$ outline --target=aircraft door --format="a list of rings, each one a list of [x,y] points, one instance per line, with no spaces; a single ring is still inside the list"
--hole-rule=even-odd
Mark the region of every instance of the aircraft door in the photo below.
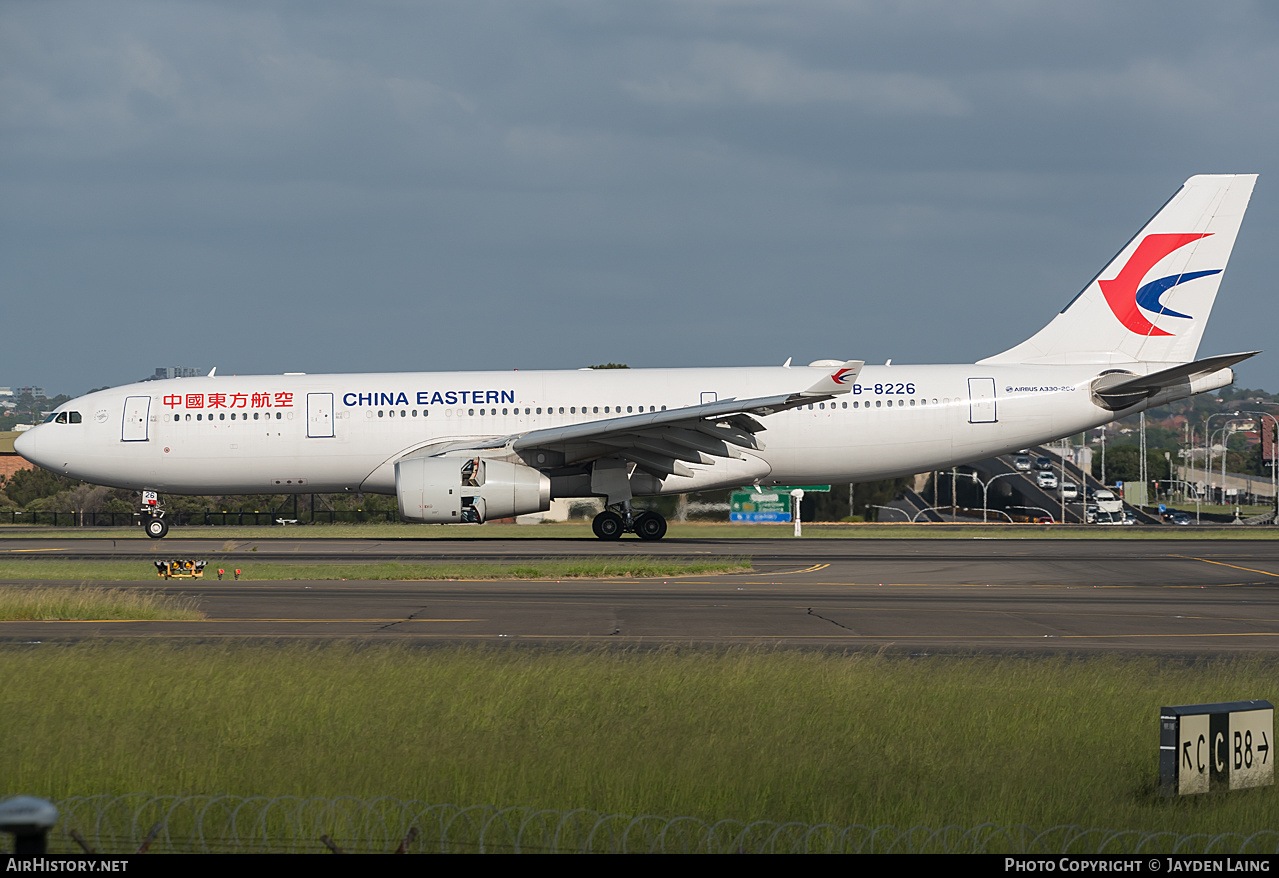
[[[122,441],[148,441],[149,408],[151,398],[147,396],[128,396],[125,401],[123,416]]]
[[[970,423],[997,423],[995,380],[991,378],[971,378],[968,380],[970,397]]]
[[[307,437],[312,438],[330,438],[335,436],[333,423],[334,395],[330,393],[307,393]]]

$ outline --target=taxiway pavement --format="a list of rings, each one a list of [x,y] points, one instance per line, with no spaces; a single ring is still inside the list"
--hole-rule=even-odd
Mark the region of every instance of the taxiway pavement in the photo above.
[[[197,597],[209,619],[195,622],[0,622],[0,637],[8,642],[99,637],[242,638],[400,638],[418,641],[616,643],[799,644],[823,647],[938,652],[1137,651],[1188,655],[1279,650],[1279,541],[1175,540],[1025,540],[669,539],[656,543],[521,539],[393,540],[335,539],[202,540],[171,537],[160,543],[104,539],[0,539],[0,558],[112,558],[139,563],[138,583],[109,583]],[[254,565],[283,561],[496,561],[627,554],[685,557],[736,556],[752,558],[752,573],[653,580],[609,579],[549,581],[252,581]],[[150,561],[160,557],[190,557],[244,569],[243,581],[157,581]]]

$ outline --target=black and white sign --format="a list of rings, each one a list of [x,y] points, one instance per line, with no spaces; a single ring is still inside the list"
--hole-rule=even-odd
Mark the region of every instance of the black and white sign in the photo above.
[[[1185,795],[1266,786],[1274,783],[1274,755],[1273,706],[1266,700],[1162,707],[1160,722],[1160,788],[1163,795]]]

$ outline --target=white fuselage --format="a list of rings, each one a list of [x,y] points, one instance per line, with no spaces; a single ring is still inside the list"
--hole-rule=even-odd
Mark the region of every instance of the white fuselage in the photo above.
[[[147,382],[92,393],[58,407],[69,417],[39,425],[19,439],[19,452],[41,466],[91,483],[171,493],[395,492],[394,462],[412,452],[448,441],[507,436],[648,411],[675,409],[715,400],[756,398],[801,391],[824,371],[813,367],[227,376]],[[872,480],[943,468],[1051,440],[1108,422],[1118,415],[1094,403],[1089,385],[1104,367],[1013,365],[866,366],[849,394],[761,418],[760,446],[741,459],[692,465],[694,476],[671,476],[635,493],[670,493],[742,485],[833,483]],[[590,493],[562,483],[555,496]]]

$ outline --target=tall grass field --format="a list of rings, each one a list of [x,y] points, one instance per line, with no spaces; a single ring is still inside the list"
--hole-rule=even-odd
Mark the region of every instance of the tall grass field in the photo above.
[[[764,649],[562,649],[375,645],[127,644],[108,642],[0,645],[0,793],[50,797],[133,793],[392,797],[440,803],[512,805],[634,814],[880,825],[1074,824],[1123,830],[1221,833],[1272,829],[1279,813],[1276,788],[1174,800],[1157,796],[1158,716],[1161,705],[1276,697],[1279,661],[1272,657],[1189,662],[1151,658],[898,657]]]

